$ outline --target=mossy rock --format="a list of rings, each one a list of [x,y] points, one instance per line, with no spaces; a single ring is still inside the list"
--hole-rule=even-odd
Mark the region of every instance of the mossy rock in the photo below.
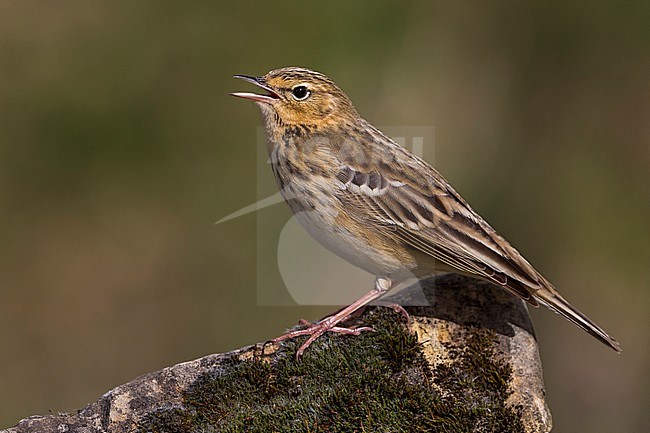
[[[271,357],[260,354],[249,359],[231,358],[223,372],[202,375],[184,395],[184,410],[173,409],[160,411],[148,417],[140,427],[141,432],[317,432],[470,432],[475,431],[498,432],[524,432],[520,410],[507,404],[512,369],[498,352],[494,331],[476,328],[471,340],[462,346],[450,344],[451,363],[433,367],[428,363],[418,340],[400,320],[400,316],[382,308],[364,316],[363,322],[376,330],[356,336],[326,335],[311,346],[298,363],[294,355],[302,338],[284,344]]]
[[[411,322],[387,308],[371,307],[357,321],[356,325],[370,326],[375,330],[358,336],[326,334],[311,345],[298,362],[294,354],[305,337],[275,345],[260,344],[223,354],[210,355],[144,375],[114,389],[76,413],[33,416],[0,433],[63,432],[69,433],[206,432],[505,432],[547,433],[551,428],[551,418],[545,402],[541,365],[535,339],[525,305],[501,288],[460,276],[450,275],[421,282],[420,293],[429,305],[409,308]]]

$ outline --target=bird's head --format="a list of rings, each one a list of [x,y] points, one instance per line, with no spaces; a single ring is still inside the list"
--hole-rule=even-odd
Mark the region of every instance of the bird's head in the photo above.
[[[355,119],[358,115],[349,98],[333,81],[323,74],[308,69],[296,67],[288,67],[274,70],[261,77],[256,77],[236,74],[234,78],[239,78],[254,84],[265,90],[267,94],[260,94],[243,92],[231,93],[231,95],[253,101],[260,107],[266,123],[267,128],[303,126],[316,129],[324,129],[331,125],[339,125]]]

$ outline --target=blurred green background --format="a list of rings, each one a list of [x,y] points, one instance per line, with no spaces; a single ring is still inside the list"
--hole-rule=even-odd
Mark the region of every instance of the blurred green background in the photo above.
[[[346,90],[362,114],[377,125],[430,125],[436,128],[435,163],[461,194],[577,305],[621,341],[624,351],[620,357],[563,319],[545,310],[532,311],[544,363],[548,398],[557,431],[628,432],[645,430],[650,422],[650,277],[650,224],[650,6],[649,2],[562,2],[222,2],[0,2],[0,427],[7,427],[32,414],[73,410],[140,374],[211,353],[225,351],[275,336],[302,317],[317,319],[332,307],[257,307],[256,303],[256,214],[214,226],[216,220],[256,200],[256,127],[261,123],[255,106],[226,96],[228,92],[251,88],[231,78],[233,73],[260,74],[280,66],[302,65],[327,73]]]

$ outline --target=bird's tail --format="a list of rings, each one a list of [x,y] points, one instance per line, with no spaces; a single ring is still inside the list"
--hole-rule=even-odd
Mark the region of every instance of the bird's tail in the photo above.
[[[620,344],[604,330],[565,300],[558,292],[552,289],[548,290],[543,288],[534,293],[534,297],[541,303],[545,305],[550,309],[569,320],[606,345],[610,347],[618,353],[621,352]]]

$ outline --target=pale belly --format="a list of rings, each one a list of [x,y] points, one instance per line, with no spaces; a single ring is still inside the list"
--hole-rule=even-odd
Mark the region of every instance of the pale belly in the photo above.
[[[415,262],[404,257],[403,250],[401,257],[397,254],[398,246],[391,248],[385,244],[378,246],[372,246],[378,242],[369,242],[368,238],[374,237],[372,231],[363,233],[364,227],[351,224],[342,224],[340,216],[340,205],[334,193],[330,194],[317,191],[294,182],[284,187],[283,194],[299,222],[312,237],[329,250],[350,263],[366,271],[378,276],[401,278],[401,274],[410,274],[410,270],[415,267]],[[303,197],[310,197],[306,200],[302,200]]]

